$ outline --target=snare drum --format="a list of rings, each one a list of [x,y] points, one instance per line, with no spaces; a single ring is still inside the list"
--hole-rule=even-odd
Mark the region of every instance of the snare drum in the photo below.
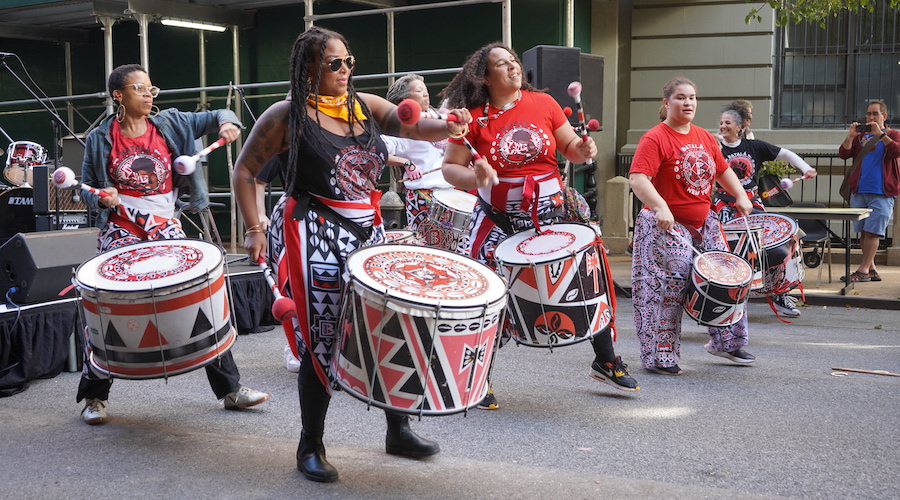
[[[469,226],[477,199],[474,195],[454,189],[437,189],[432,192],[432,199],[429,205],[427,217],[417,227],[417,235],[422,243],[426,245],[456,252],[462,252],[469,230]]]
[[[340,328],[341,333],[332,372],[339,385],[353,396],[371,405],[404,413],[420,415],[446,415],[473,408],[488,392],[487,380],[497,334],[507,300],[505,285],[499,276],[481,263],[445,250],[412,245],[384,244],[360,248],[347,256],[346,267],[350,275],[344,295]]]
[[[592,226],[572,223],[560,223],[544,227],[539,234],[533,229],[514,234],[501,242],[495,249],[498,268],[508,280],[510,291],[510,332],[517,342],[528,346],[549,348],[576,343],[590,338],[609,327],[615,311],[615,301],[608,264],[602,242]]]
[[[761,290],[764,285],[765,255],[762,242],[763,226],[759,225],[749,226],[749,234],[742,218],[737,223],[733,221],[722,225],[730,251],[747,261],[753,270],[753,275],[750,290]]]
[[[745,310],[743,306],[748,300],[753,271],[748,263],[742,258],[729,252],[719,251],[709,251],[694,257],[692,270],[687,289],[687,295],[684,305],[684,310],[701,325],[723,327],[736,323],[743,317]]]
[[[793,219],[784,215],[771,213],[757,213],[748,215],[748,223],[752,226],[763,226],[762,245],[764,250],[763,285],[760,289],[754,291],[761,294],[782,293],[794,288],[802,282],[804,275],[797,222]],[[733,219],[732,224],[744,224],[743,218]]]
[[[220,248],[210,243],[194,240],[163,240],[138,243],[98,255],[78,267],[73,282],[81,294],[91,354],[90,363],[98,371],[113,377],[140,379],[165,377],[187,372],[205,366],[230,349],[236,338],[236,332],[231,323],[224,270],[224,255]]]
[[[4,170],[4,178],[10,183],[15,186],[21,186],[25,184],[32,185],[33,181],[32,166],[41,165],[45,163],[47,157],[47,153],[46,149],[36,143],[28,141],[17,141],[12,143],[8,146],[6,162]]]

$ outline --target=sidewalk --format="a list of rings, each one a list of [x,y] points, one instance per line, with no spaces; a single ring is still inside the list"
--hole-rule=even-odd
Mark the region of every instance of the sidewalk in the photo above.
[[[822,275],[821,282],[817,288],[818,267],[805,269],[805,276],[802,286],[792,291],[791,295],[799,299],[805,295],[806,305],[843,306],[878,309],[900,310],[900,267],[894,266],[878,265],[877,269],[882,278],[882,282],[870,282],[856,283],[843,295],[839,294],[844,284],[840,279],[844,274],[845,270],[843,259],[836,255],[831,267],[832,281],[828,283],[828,261],[822,261]],[[631,285],[631,255],[610,255],[609,260],[613,278],[618,285],[630,293]],[[856,270],[857,264],[851,264],[851,273]],[[760,298],[750,300],[765,300]]]

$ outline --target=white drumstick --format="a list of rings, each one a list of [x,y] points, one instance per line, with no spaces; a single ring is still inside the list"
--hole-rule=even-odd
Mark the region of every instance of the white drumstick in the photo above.
[[[209,145],[209,146],[192,156],[183,155],[176,158],[173,167],[175,171],[182,175],[190,175],[195,171],[197,163],[201,157],[207,155],[214,150],[225,144],[225,138],[221,138]]]
[[[67,189],[80,188],[101,197],[110,197],[111,195],[107,192],[98,189],[83,183],[79,183],[73,171],[67,167],[59,167],[54,172],[52,180],[54,185],[60,189]]]

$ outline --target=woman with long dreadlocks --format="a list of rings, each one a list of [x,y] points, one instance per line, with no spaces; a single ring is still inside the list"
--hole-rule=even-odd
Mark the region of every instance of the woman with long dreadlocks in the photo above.
[[[465,110],[455,110],[459,123],[424,118],[415,125],[403,125],[398,117],[396,106],[380,96],[355,92],[350,78],[355,62],[343,35],[314,26],[297,37],[291,56],[290,98],[273,104],[262,114],[252,130],[236,164],[232,187],[247,229],[244,244],[253,260],[266,251],[266,238],[258,222],[256,177],[263,165],[274,155],[288,151],[287,191],[292,195],[285,205],[284,234],[290,284],[305,346],[298,378],[302,431],[297,453],[297,468],[311,481],[336,482],[339,472],[326,460],[323,440],[325,417],[330,401],[329,368],[332,360],[346,255],[362,246],[385,241],[379,210],[380,191],[376,187],[388,156],[381,133],[434,141],[462,132],[471,115]],[[439,444],[419,437],[410,429],[408,416],[387,410],[386,452],[416,458],[438,454]]]
[[[591,137],[584,140],[573,130],[560,106],[550,95],[537,91],[524,78],[520,59],[510,48],[496,42],[484,46],[468,57],[461,71],[443,92],[449,106],[469,108],[475,123],[464,138],[450,138],[442,168],[445,179],[460,189],[478,191],[478,198],[469,227],[468,255],[484,263],[494,265],[493,253],[499,242],[516,232],[531,229],[537,222],[542,225],[561,220],[563,200],[561,179],[556,156],[557,151],[574,163],[583,163],[597,154],[597,148]],[[610,327],[591,338],[596,355],[589,375],[620,390],[636,392],[639,388],[621,357],[615,355]],[[495,410],[498,406],[492,390],[478,408]],[[476,160],[463,141],[468,141],[481,157]]]

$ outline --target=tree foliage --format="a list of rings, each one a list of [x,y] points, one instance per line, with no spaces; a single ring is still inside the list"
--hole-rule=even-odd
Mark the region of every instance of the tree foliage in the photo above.
[[[759,4],[759,8],[752,8],[745,18],[747,25],[753,20],[762,22],[761,11],[767,7],[773,9],[777,26],[784,26],[790,23],[798,24],[804,22],[816,22],[824,27],[825,20],[836,15],[842,11],[848,11],[855,14],[861,9],[865,9],[871,13],[874,9],[878,0],[769,0],[762,2],[751,0],[746,0],[747,3]],[[884,0],[893,9],[900,9],[900,0]]]

